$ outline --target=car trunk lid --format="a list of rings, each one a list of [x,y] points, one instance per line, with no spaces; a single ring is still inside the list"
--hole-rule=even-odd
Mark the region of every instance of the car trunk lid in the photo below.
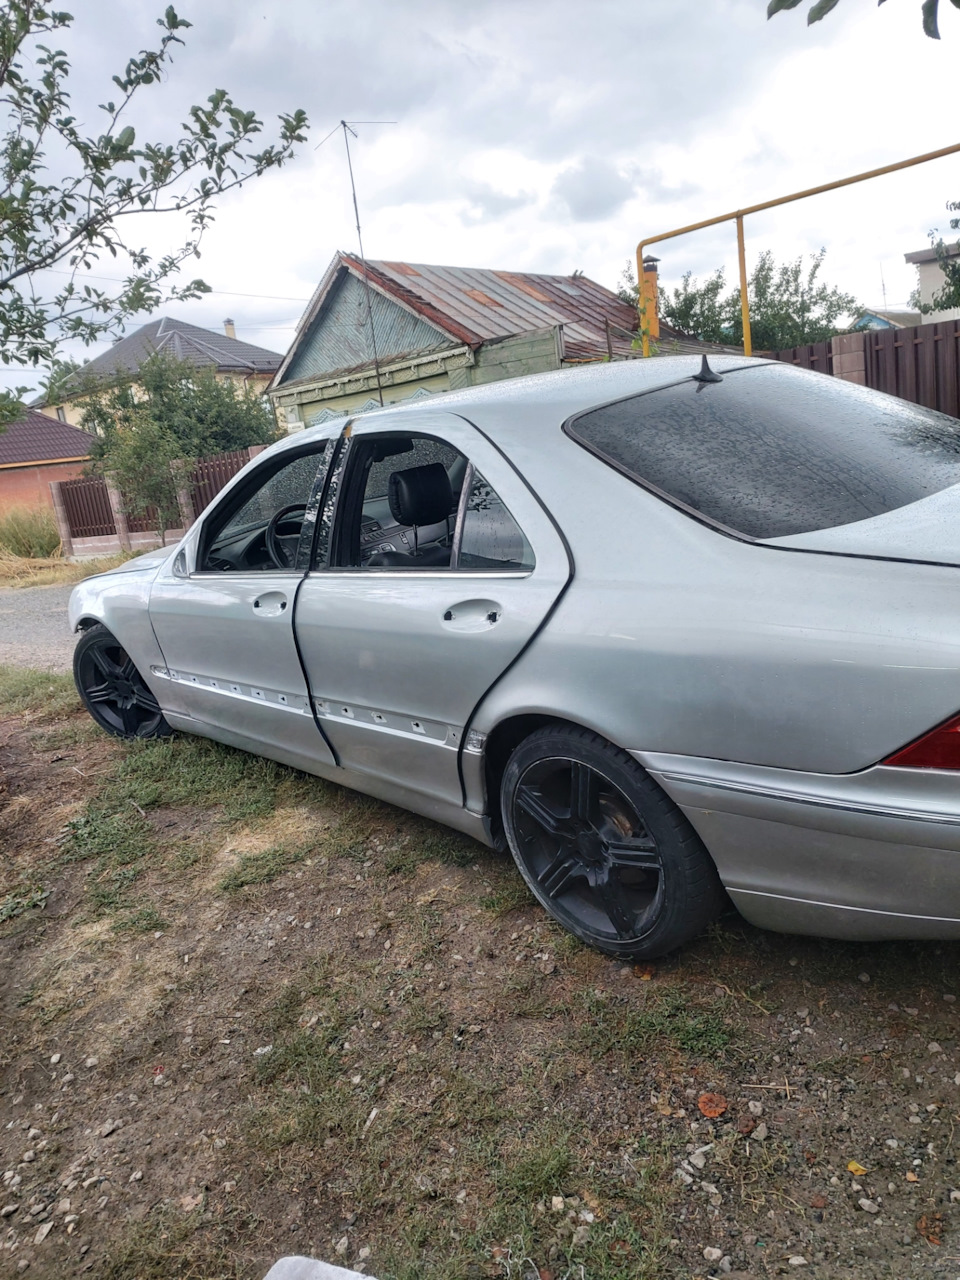
[[[807,551],[960,566],[960,485],[954,485],[913,503],[865,520],[839,526],[763,540],[760,545]]]

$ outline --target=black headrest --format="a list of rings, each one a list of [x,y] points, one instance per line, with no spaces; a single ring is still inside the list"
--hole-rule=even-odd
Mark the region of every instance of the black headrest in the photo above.
[[[423,526],[435,524],[446,519],[453,506],[453,494],[449,477],[442,463],[437,462],[391,473],[389,481],[389,504],[392,515],[399,524],[410,526]]]

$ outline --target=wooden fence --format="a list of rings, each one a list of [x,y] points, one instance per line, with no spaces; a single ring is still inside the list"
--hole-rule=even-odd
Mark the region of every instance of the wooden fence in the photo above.
[[[156,545],[159,541],[157,512],[152,507],[137,516],[128,510],[129,504],[107,478],[92,476],[67,481],[50,482],[55,512],[65,555],[79,557],[104,555]],[[194,464],[184,463],[173,465],[181,520],[180,527],[166,531],[169,539],[177,540],[214,497],[264,446],[252,447],[201,459]]]
[[[837,376],[960,418],[960,320],[950,320],[897,329],[871,330],[839,336],[826,342],[773,353],[776,359]]]

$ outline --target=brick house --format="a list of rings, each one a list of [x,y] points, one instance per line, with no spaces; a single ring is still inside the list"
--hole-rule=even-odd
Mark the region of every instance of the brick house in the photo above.
[[[86,432],[33,410],[27,410],[24,416],[0,431],[0,515],[14,508],[53,508],[49,481],[72,480],[81,474],[89,458],[93,437]]]

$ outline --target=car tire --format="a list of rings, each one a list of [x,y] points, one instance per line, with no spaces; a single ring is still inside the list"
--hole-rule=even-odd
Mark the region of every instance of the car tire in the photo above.
[[[95,624],[83,632],[74,651],[73,667],[75,683],[85,708],[99,726],[112,735],[126,739],[145,739],[166,736],[172,732],[155,698],[122,645],[103,624]]]
[[[655,959],[689,941],[722,912],[728,901],[711,857],[681,811],[630,755],[589,731],[559,724],[533,732],[511,754],[501,783],[501,811],[507,842],[520,871],[533,894],[556,921],[588,945],[610,955],[632,960]]]

